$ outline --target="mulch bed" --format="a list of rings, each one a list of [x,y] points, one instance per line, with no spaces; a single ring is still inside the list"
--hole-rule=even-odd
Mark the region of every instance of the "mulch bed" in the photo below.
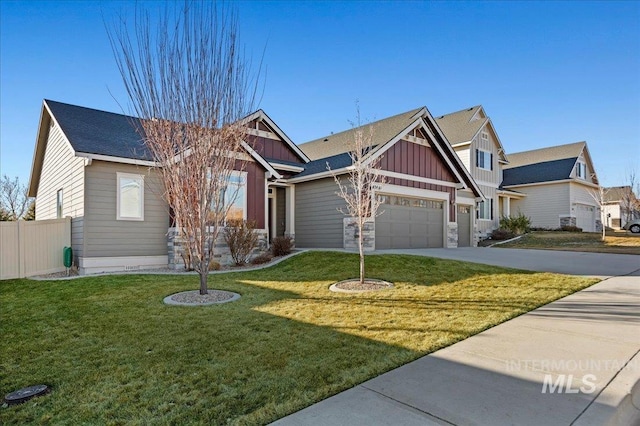
[[[393,284],[385,281],[373,279],[365,279],[364,283],[360,283],[360,279],[352,279],[348,280],[341,281],[330,286],[330,290],[336,292],[364,292],[382,290],[389,289],[393,288]]]
[[[194,290],[177,293],[169,296],[164,299],[165,304],[170,304],[194,306],[229,302],[238,299],[240,296],[236,293],[220,290],[208,290],[208,294],[202,295],[200,294],[199,290]]]

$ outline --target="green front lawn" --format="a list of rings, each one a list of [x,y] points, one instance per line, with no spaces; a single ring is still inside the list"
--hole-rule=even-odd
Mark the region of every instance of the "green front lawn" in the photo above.
[[[0,391],[3,395],[18,388],[41,383],[52,386],[52,393],[20,405],[0,409],[0,424],[49,423],[62,424],[157,424],[260,424],[272,421],[416,358],[463,339],[534,308],[595,283],[594,279],[512,270],[461,262],[403,255],[367,256],[368,276],[394,282],[397,288],[373,293],[350,294],[329,292],[328,286],[335,281],[357,276],[358,255],[330,252],[313,252],[299,255],[267,270],[210,276],[210,287],[239,292],[243,298],[233,303],[203,307],[165,306],[161,301],[167,294],[197,288],[197,276],[138,275],[106,276],[63,281],[8,280],[0,283]]]

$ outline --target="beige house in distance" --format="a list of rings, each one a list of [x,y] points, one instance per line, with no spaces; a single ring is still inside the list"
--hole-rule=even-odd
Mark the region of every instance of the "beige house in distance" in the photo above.
[[[499,227],[500,217],[511,215],[511,200],[524,198],[524,194],[502,188],[503,169],[509,162],[501,142],[491,120],[481,105],[477,105],[463,110],[437,117],[436,121],[459,157],[478,185],[486,199],[477,205],[475,215],[477,237],[482,239],[487,237],[493,230]]]
[[[598,232],[602,225],[598,203],[594,197],[599,187],[597,176],[585,141],[510,154],[509,164],[505,166],[503,184],[504,188],[526,194],[524,198],[513,200],[511,210],[515,212],[519,211],[531,218],[533,228],[555,229],[565,226],[577,226],[585,232]]]

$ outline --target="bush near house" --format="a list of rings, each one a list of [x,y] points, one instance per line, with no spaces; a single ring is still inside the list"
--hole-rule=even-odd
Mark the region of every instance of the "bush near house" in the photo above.
[[[531,227],[531,222],[530,218],[521,213],[517,213],[519,215],[511,217],[503,216],[500,220],[500,228],[511,232],[516,235],[521,235],[530,231]]]
[[[502,228],[500,228],[493,231],[490,236],[491,240],[501,241],[503,240],[507,240],[515,237],[517,235],[513,232]]]
[[[277,237],[273,239],[271,247],[271,251],[274,257],[280,256],[284,256],[291,253],[293,248],[293,242],[292,238],[287,236]]]
[[[229,248],[230,254],[235,264],[239,266],[247,263],[251,254],[256,247],[258,242],[258,235],[255,231],[255,223],[242,220],[236,220],[230,221],[224,229],[224,239]]]

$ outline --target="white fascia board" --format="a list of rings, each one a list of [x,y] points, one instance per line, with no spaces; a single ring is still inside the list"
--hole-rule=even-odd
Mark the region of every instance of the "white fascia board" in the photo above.
[[[294,166],[280,163],[276,162],[269,162],[272,166],[275,170],[276,169],[295,172],[300,172],[304,171],[304,167],[298,166]]]
[[[458,188],[459,186],[457,183],[453,182],[439,180],[401,173],[378,169],[377,174],[382,176],[418,182],[431,184],[449,187]]]
[[[143,160],[112,156],[79,152],[77,152],[76,155],[78,157],[86,158],[90,160],[94,160],[135,165],[153,167],[159,167],[159,164],[153,161]]]
[[[260,109],[243,120],[243,125],[259,117],[266,121],[277,133],[301,158],[307,163],[311,161],[304,153],[277,125],[262,109]]]
[[[335,175],[340,175],[346,173],[352,169],[352,167],[346,167],[334,170],[330,170],[318,173],[297,178],[292,178],[285,181],[288,183],[297,183],[310,181],[324,178],[328,177],[332,177]]]
[[[539,182],[523,184],[509,185],[503,186],[506,188],[516,188],[523,187],[538,186],[555,184],[572,182],[575,180],[571,179],[563,179],[561,180],[549,181],[543,182]]]
[[[454,148],[458,148],[459,147],[471,145],[472,141],[465,141],[467,142],[462,142],[454,144],[452,144],[450,145]]]
[[[449,149],[458,165],[460,170],[468,177],[472,185],[474,190],[478,193],[482,200],[485,200],[484,196],[482,192],[476,183],[474,178],[466,168],[453,148],[444,134],[433,118],[430,113],[427,115],[442,139],[442,140],[446,142],[446,148]],[[464,185],[464,181],[459,175],[456,168],[452,166],[448,159],[446,155],[443,155],[452,168],[452,169],[456,175]],[[434,135],[431,133],[425,123],[423,125],[430,135],[435,139]],[[438,146],[437,142],[435,145]]]
[[[242,141],[241,144],[244,149],[259,163],[269,172],[270,172],[272,176],[278,179],[282,179],[284,177],[278,173],[269,163],[244,141]]]

